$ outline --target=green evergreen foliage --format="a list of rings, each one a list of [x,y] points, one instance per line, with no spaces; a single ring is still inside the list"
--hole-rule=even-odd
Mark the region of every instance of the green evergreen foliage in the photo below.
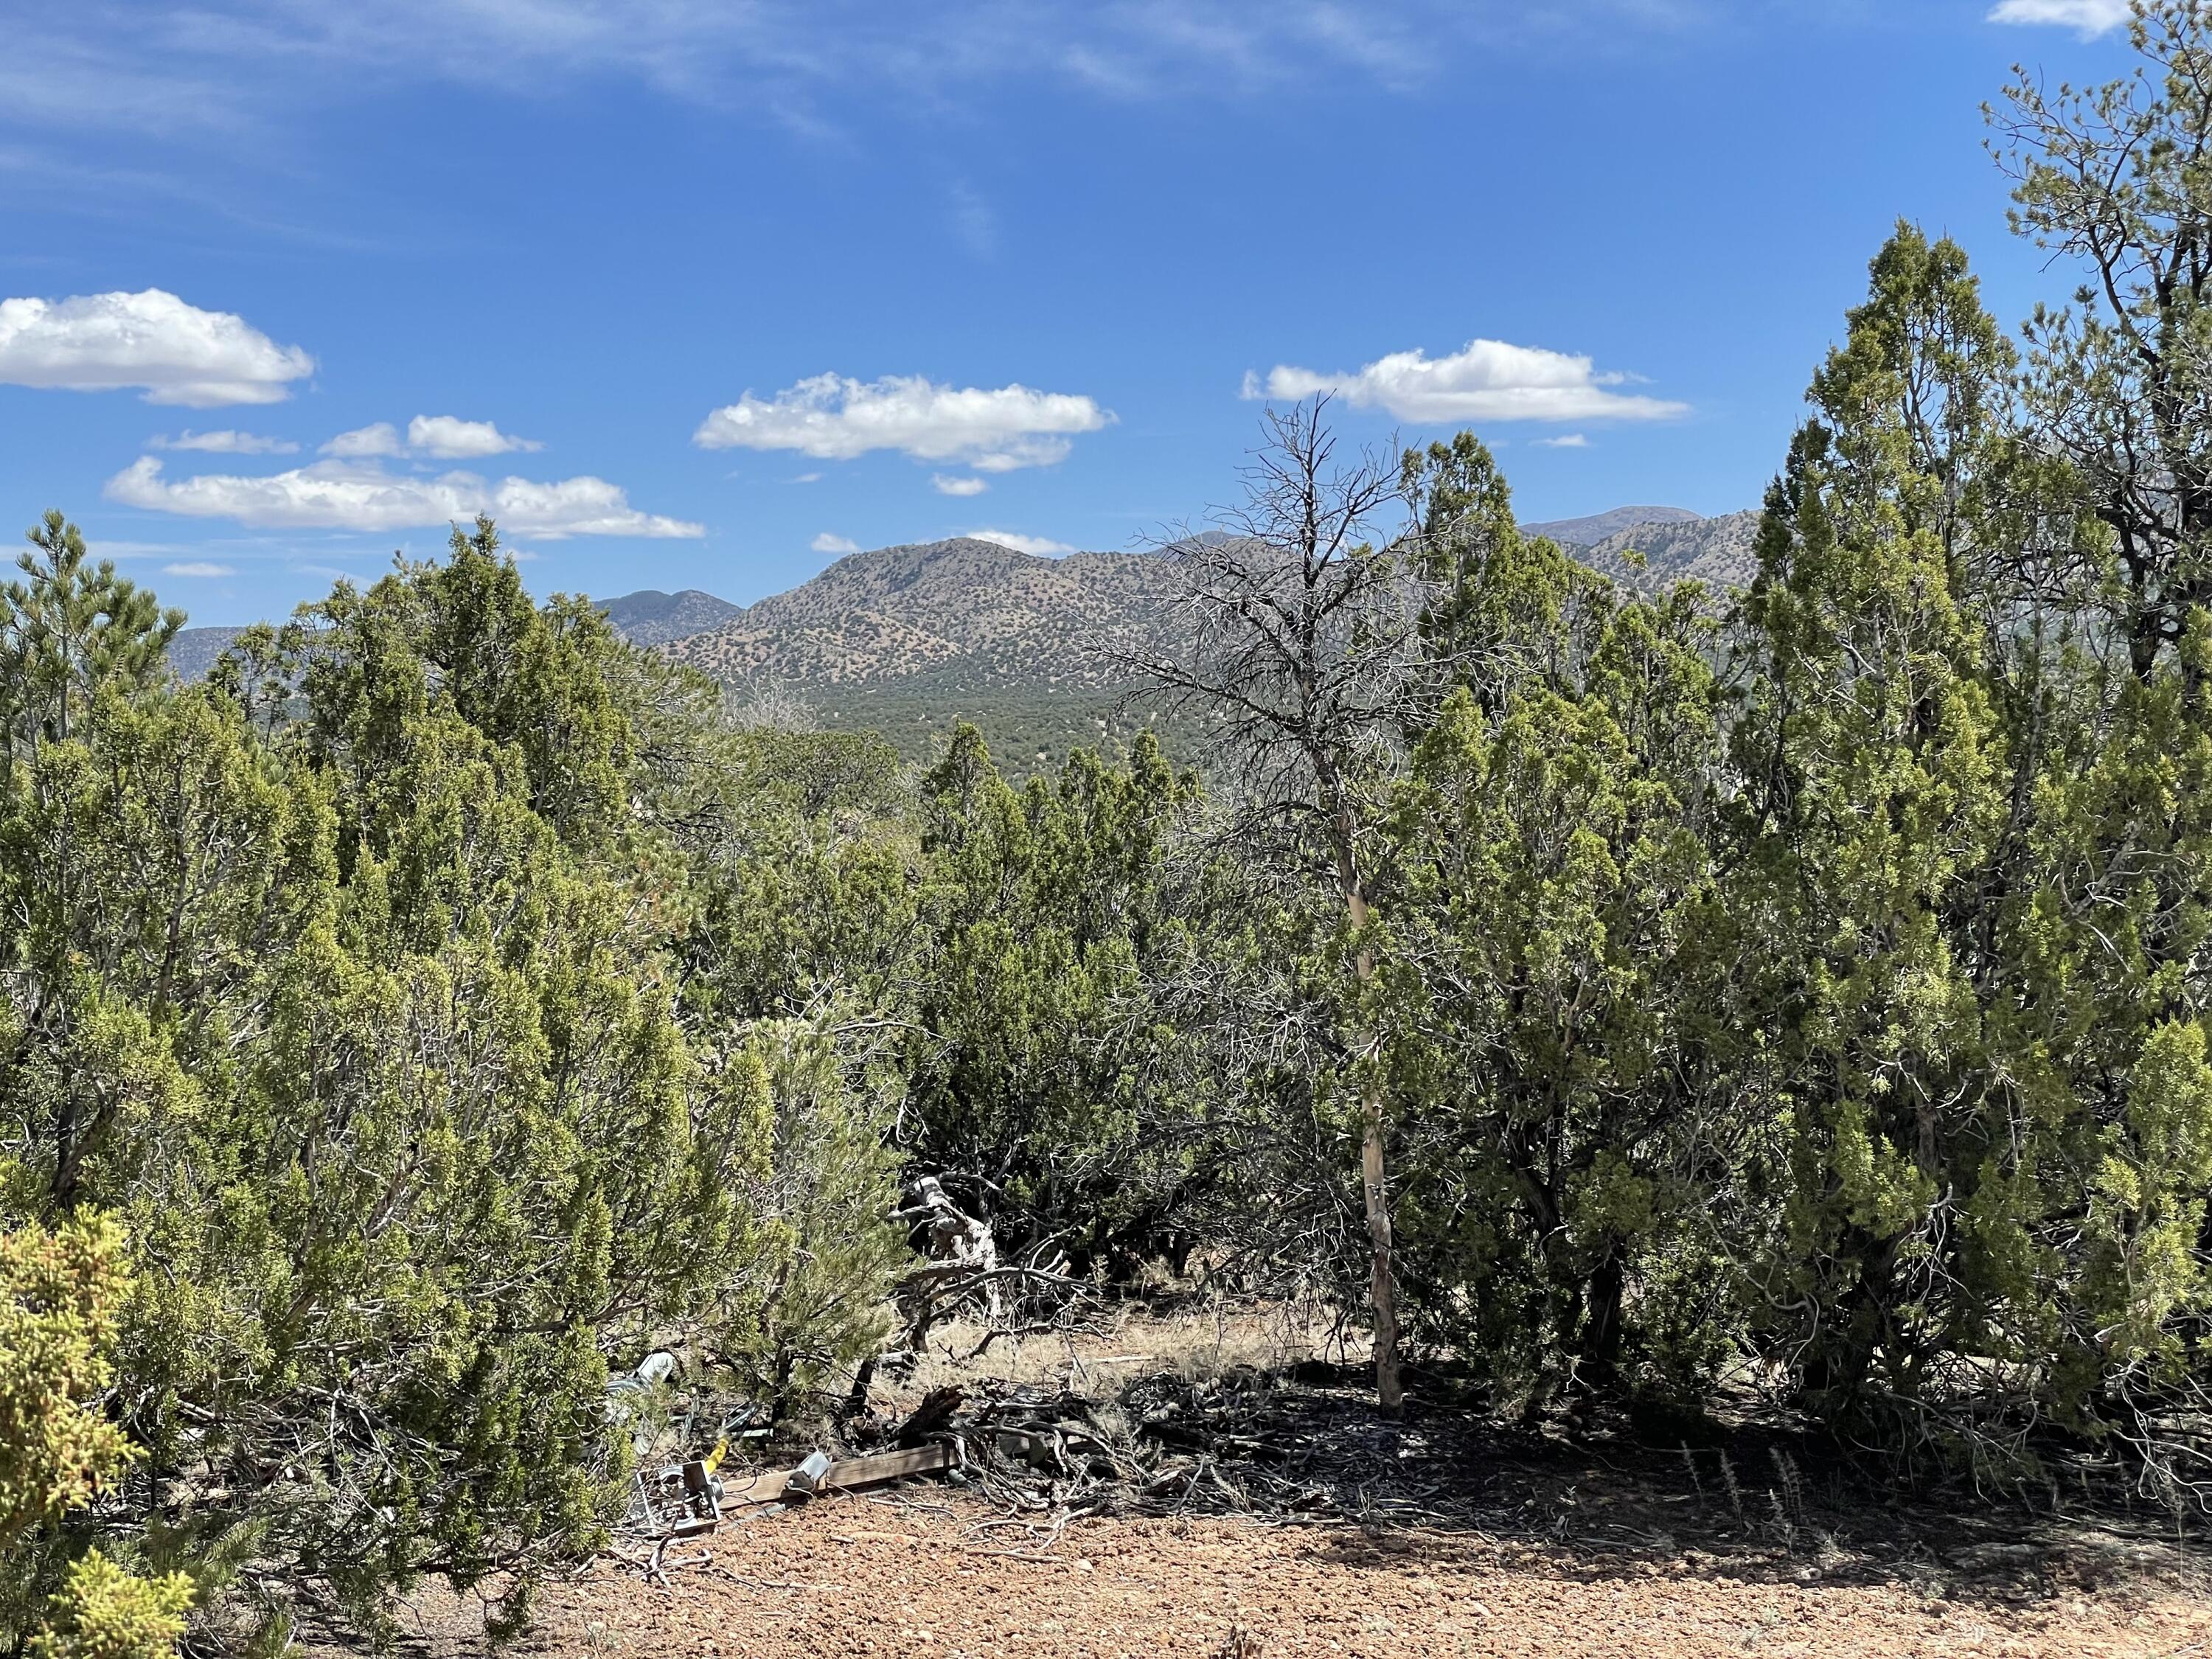
[[[920,815],[930,872],[920,901],[933,954],[915,1004],[907,1068],[913,1153],[998,1217],[1015,1245],[1054,1241],[1082,1269],[1100,1262],[1127,1270],[1156,1250],[1191,1170],[1185,1097],[1176,1081],[1175,1032],[1154,993],[1193,945],[1165,867],[1164,849],[1195,803],[1195,781],[1173,774],[1149,734],[1139,735],[1128,769],[1120,772],[1079,751],[1055,778],[1033,777],[1018,791],[1000,776],[975,728],[962,726],[944,759],[922,779]]]
[[[1789,1198],[1763,1300],[1792,1313],[1801,1375],[1837,1411],[1924,1396],[1985,1297],[1961,1275],[1963,1234],[1946,1223],[1950,1206],[1972,1199],[1974,1170],[1993,1147],[1976,986],[1952,921],[1967,915],[2004,827],[2006,764],[1960,552],[1991,445],[1990,408],[2009,362],[2001,338],[1980,309],[1960,252],[1905,228],[1874,264],[1872,295],[1812,388],[1821,416],[1801,432],[1771,499],[1740,626],[1745,704],[1734,736],[1746,788],[1736,802],[1746,856],[1735,886],[1777,1015],[1772,1106],[1790,1139]]]
[[[195,1589],[184,1575],[136,1576],[93,1547],[73,1553],[69,1523],[127,1472],[135,1455],[131,1442],[97,1408],[100,1395],[112,1384],[118,1320],[132,1281],[123,1232],[112,1218],[85,1212],[51,1231],[34,1223],[0,1230],[0,1640],[46,1659],[159,1659],[181,1633]],[[0,1165],[0,1219],[11,1219],[15,1170]]]
[[[678,798],[645,763],[700,701],[619,646],[588,606],[532,604],[483,524],[440,566],[404,567],[363,593],[343,587],[205,688],[164,690],[126,640],[87,669],[70,719],[15,737],[0,816],[9,1042],[0,1059],[0,1131],[44,1208],[60,1217],[97,1204],[125,1224],[143,1267],[123,1320],[117,1395],[121,1421],[146,1458],[137,1504],[161,1511],[177,1552],[275,1559],[299,1590],[374,1626],[390,1597],[428,1569],[467,1584],[506,1571],[524,1595],[539,1563],[591,1545],[625,1475],[626,1448],[605,1434],[607,1366],[686,1334],[793,1375],[792,1343],[840,1358],[878,1328],[885,1252],[845,1268],[862,1293],[777,1326],[796,1252],[884,1231],[893,1184],[869,1119],[829,1133],[821,1084],[713,1057],[759,1039],[684,1018],[678,977],[695,909],[666,890],[684,855],[662,811]],[[298,719],[257,722],[244,685],[266,679],[297,687]],[[778,1135],[777,1084],[790,1096],[805,1133]],[[136,622],[157,662],[160,620]]]
[[[162,652],[185,621],[182,611],[160,611],[153,596],[118,575],[111,561],[91,564],[82,533],[55,510],[27,534],[33,550],[17,557],[23,578],[0,586],[0,714],[9,755],[44,741],[65,741],[99,686],[112,684],[144,690],[162,672]]]
[[[1408,1098],[1399,1215],[1407,1273],[1428,1331],[1518,1388],[1549,1390],[1565,1368],[1598,1382],[1616,1381],[1631,1364],[1649,1382],[1692,1395],[1721,1356],[1701,1175],[1711,1163],[1701,1119],[1721,1040],[1711,1029],[1727,921],[1719,905],[1705,791],[1718,740],[1718,699],[1696,594],[1679,590],[1661,607],[1589,600],[1600,616],[1589,660],[1558,685],[1532,679],[1486,718],[1468,686],[1454,693],[1413,753],[1394,825],[1400,881],[1383,908],[1391,933],[1382,953],[1399,1038],[1392,1059]]]

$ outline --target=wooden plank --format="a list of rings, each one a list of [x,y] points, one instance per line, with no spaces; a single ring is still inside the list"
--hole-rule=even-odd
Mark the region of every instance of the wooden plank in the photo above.
[[[783,1497],[787,1480],[787,1470],[760,1471],[747,1477],[732,1471],[721,1473],[725,1488],[720,1508],[728,1509],[779,1501]]]
[[[957,1451],[951,1443],[939,1443],[920,1447],[878,1454],[834,1462],[820,1484],[821,1490],[847,1489],[951,1468],[957,1463]]]
[[[817,1487],[820,1491],[852,1489],[957,1467],[959,1454],[949,1442],[924,1446],[834,1462]],[[726,1510],[781,1501],[786,1495],[789,1470],[763,1471],[748,1476],[726,1470],[720,1472],[726,1486],[721,1507]]]

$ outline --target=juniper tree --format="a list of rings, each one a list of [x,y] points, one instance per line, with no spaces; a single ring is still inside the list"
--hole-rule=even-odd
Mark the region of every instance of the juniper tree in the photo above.
[[[159,1659],[173,1650],[195,1590],[183,1573],[132,1574],[71,1525],[94,1500],[110,1496],[132,1462],[132,1444],[99,1406],[113,1380],[116,1335],[131,1279],[123,1231],[108,1217],[81,1212],[52,1229],[21,1218],[7,1188],[20,1172],[0,1164],[0,1641],[46,1659]]]
[[[1392,823],[1395,878],[1384,898],[1383,974],[1395,1009],[1391,1074],[1401,1097],[1419,1103],[1403,1130],[1401,1214],[1408,1278],[1425,1328],[1538,1403],[1559,1384],[1657,1381],[1692,1397],[1729,1337],[1714,1280],[1705,1115],[1723,1091],[1713,1085],[1729,930],[1716,895],[1710,780],[1719,743],[1708,622],[1692,588],[1655,607],[1611,599],[1595,574],[1581,573],[1594,649],[1572,678],[1523,684],[1488,712],[1467,684],[1453,694],[1415,749]],[[1520,586],[1510,556],[1494,573],[1501,590]],[[1518,641],[1533,650],[1559,638],[1540,629]]]
[[[1990,444],[1990,424],[2009,361],[1956,248],[1905,227],[1874,260],[1869,297],[1812,386],[1818,416],[1802,429],[1769,499],[1758,543],[1760,570],[1741,608],[1736,663],[1746,696],[1735,734],[1743,853],[1733,889],[1768,972],[1760,1018],[1777,1036],[1775,1106],[1790,1129],[1789,1197],[1765,1297],[1790,1314],[1790,1350],[1808,1387],[1834,1411],[1859,1410],[1875,1395],[1910,1402],[1933,1394],[1977,1293],[1963,1284],[1953,1213],[1991,1141],[1978,1000],[1954,931],[1998,845],[2007,804],[2005,741],[1984,680],[1984,641],[1962,590],[1960,497]]]
[[[647,766],[636,738],[686,706],[681,694],[652,706],[655,672],[574,605],[532,605],[483,526],[441,567],[405,567],[365,592],[343,587],[276,641],[268,678],[299,687],[300,719],[267,722],[246,709],[238,678],[173,693],[132,669],[91,670],[66,736],[44,736],[0,784],[0,1142],[54,1217],[93,1204],[120,1217],[145,1267],[122,1315],[113,1414],[144,1455],[129,1502],[185,1556],[276,1564],[251,1595],[278,1632],[294,1603],[334,1604],[370,1627],[420,1573],[524,1590],[546,1562],[591,1545],[624,1477],[625,1443],[605,1434],[605,1376],[657,1342],[687,1339],[795,1374],[773,1290],[779,1275],[805,1288],[819,1314],[800,1334],[811,1352],[867,1340],[887,1273],[880,1249],[847,1274],[848,1300],[823,1302],[821,1271],[781,1272],[881,1232],[892,1188],[866,1115],[843,1133],[777,1136],[775,1107],[743,1024],[686,1009],[678,992],[682,948],[695,914],[670,814],[690,798]],[[235,1583],[200,1616],[230,1620],[246,1587]],[[800,1115],[828,1124],[828,1096],[809,1084]]]
[[[1098,1269],[1126,1279],[1163,1246],[1171,1218],[1182,1205],[1191,1126],[1158,991],[1190,943],[1185,920],[1174,913],[1166,849],[1194,807],[1195,781],[1170,769],[1150,733],[1141,734],[1125,769],[1078,750],[1054,777],[1033,777],[1018,792],[1000,775],[976,729],[963,723],[921,785],[921,823],[928,869],[921,899],[932,953],[912,1006],[908,1155],[994,1219],[1006,1249],[1053,1243],[1081,1273]]]

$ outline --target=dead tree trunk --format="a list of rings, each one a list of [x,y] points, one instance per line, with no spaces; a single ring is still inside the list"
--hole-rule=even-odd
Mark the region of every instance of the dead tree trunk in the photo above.
[[[1393,1232],[1385,1161],[1383,1098],[1379,1079],[1370,1073],[1362,1085],[1362,1179],[1364,1206],[1370,1246],[1370,1304],[1374,1325],[1373,1341],[1378,1402],[1386,1412],[1396,1413],[1402,1406],[1393,1253]],[[1347,885],[1346,899],[1353,929],[1363,931],[1368,920],[1367,906],[1355,880]],[[1376,969],[1371,950],[1363,944],[1356,953],[1356,972],[1363,987],[1372,982]]]
[[[1326,397],[1267,415],[1267,441],[1246,470],[1243,504],[1216,512],[1207,533],[1180,535],[1163,548],[1181,576],[1180,621],[1159,642],[1116,654],[1170,704],[1206,714],[1230,795],[1257,849],[1323,884],[1331,860],[1355,935],[1366,928],[1372,882],[1361,860],[1392,775],[1403,765],[1405,733],[1419,720],[1421,686],[1437,667],[1422,627],[1434,586],[1416,556],[1398,458],[1366,454],[1340,466],[1325,421]],[[1361,1182],[1369,1240],[1376,1382],[1381,1406],[1395,1412],[1402,1401],[1381,1065],[1385,1031],[1355,1024],[1349,1046],[1361,1071]],[[1365,945],[1356,947],[1357,1002],[1375,982],[1378,965]],[[1333,1166],[1316,1173],[1332,1186],[1341,1176]]]

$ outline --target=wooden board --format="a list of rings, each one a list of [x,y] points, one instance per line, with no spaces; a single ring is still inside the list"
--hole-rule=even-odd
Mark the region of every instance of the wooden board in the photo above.
[[[957,1467],[958,1450],[949,1442],[834,1462],[817,1487],[818,1492],[852,1489]],[[726,1510],[780,1501],[785,1494],[790,1471],[762,1471],[748,1476],[735,1471],[720,1472],[726,1486],[720,1508]]]

